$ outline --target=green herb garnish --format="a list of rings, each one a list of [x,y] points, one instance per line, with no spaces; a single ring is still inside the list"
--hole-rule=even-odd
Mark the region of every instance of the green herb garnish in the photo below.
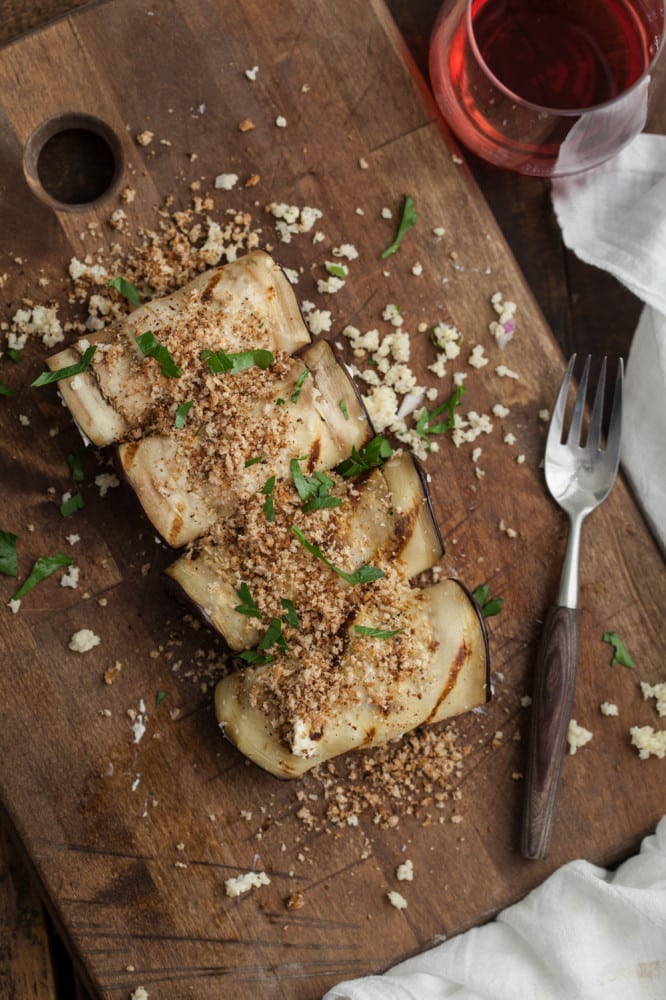
[[[244,466],[246,469],[256,464],[258,464],[265,460],[266,456],[264,453],[253,457],[245,461]]]
[[[81,374],[86,371],[90,364],[97,348],[97,345],[89,345],[84,352],[79,362],[54,371],[47,371],[42,373],[31,383],[31,387],[38,387]]]
[[[65,500],[60,505],[59,511],[63,517],[68,517],[85,506],[84,499],[80,493],[73,493]]]
[[[317,471],[311,476],[305,476],[301,469],[298,459],[291,459],[290,464],[290,469],[295,487],[303,503],[301,508],[305,512],[312,512],[316,510],[336,508],[341,505],[341,499],[330,495],[329,490],[335,485],[333,480],[323,472]]]
[[[16,390],[8,388],[0,379],[0,396],[9,397],[15,394]]]
[[[385,259],[397,252],[403,239],[406,234],[417,222],[417,215],[415,209],[413,198],[408,194],[405,198],[401,220],[393,243],[380,254],[381,259]]]
[[[187,401],[180,404],[176,409],[174,421],[174,427],[177,429],[183,429],[186,424],[189,412],[194,404],[194,401]]]
[[[473,596],[481,608],[484,617],[487,618],[499,614],[503,607],[504,597],[489,598],[490,588],[488,584],[484,584],[477,587],[473,592]]]
[[[10,360],[16,364],[22,360],[22,351],[18,349],[14,348],[7,348],[6,353]]]
[[[281,605],[285,610],[285,614],[282,619],[284,623],[289,625],[296,629],[300,629],[300,622],[293,600],[286,598],[281,598]]]
[[[168,349],[159,343],[150,329],[141,334],[136,338],[136,342],[144,356],[152,358],[157,361],[160,366],[161,374],[166,378],[180,378],[182,375],[182,371],[175,362]]]
[[[109,286],[115,289],[118,293],[132,304],[136,306],[142,305],[138,290],[133,283],[121,276],[113,278],[109,283]]]
[[[302,387],[306,379],[310,373],[308,369],[305,369],[298,377],[290,397],[292,403],[296,403],[299,399]]]
[[[244,650],[239,654],[239,658],[250,664],[257,665],[263,665],[271,662],[275,659],[274,655],[267,652],[274,646],[284,652],[288,651],[288,645],[282,631],[282,622],[277,618],[273,617],[264,635],[254,650]]]
[[[214,374],[235,374],[255,366],[263,370],[268,369],[273,362],[274,356],[269,350],[257,349],[236,353],[227,353],[221,350],[217,352],[206,350],[200,352],[200,359],[206,361],[210,372]]]
[[[345,400],[341,399],[339,402],[340,409],[343,414],[345,420],[349,420],[349,415],[347,405]]]
[[[61,553],[48,557],[40,557],[35,561],[27,578],[13,596],[11,600],[20,600],[31,590],[38,584],[47,578],[53,573],[59,569],[72,565],[73,561],[71,558]]]
[[[263,511],[268,521],[272,523],[275,519],[275,510],[273,497],[276,479],[276,475],[272,475],[266,482],[259,492],[267,497],[263,507]]]
[[[401,628],[390,630],[369,626],[355,625],[354,630],[359,634],[373,638],[379,638],[384,639],[391,638],[405,630]]]
[[[164,701],[167,696],[167,692],[162,690],[157,692],[156,691],[155,700],[155,706],[157,707]]]
[[[326,270],[330,275],[338,278],[344,280],[347,278],[348,274],[347,269],[342,265],[327,262],[325,266]]]
[[[290,529],[306,550],[325,564],[330,569],[351,585],[361,585],[383,577],[385,573],[380,568],[365,564],[352,573],[348,573],[337,567],[326,557],[320,547],[310,542],[299,528],[292,524]]]
[[[350,457],[346,459],[336,467],[336,472],[346,478],[352,478],[375,467],[380,466],[393,455],[393,450],[388,440],[380,435],[376,435],[359,451],[353,445]]]
[[[630,654],[622,641],[616,632],[608,631],[603,633],[603,641],[611,645],[614,651],[611,661],[611,665],[620,665],[631,669],[635,668],[635,664]]]
[[[233,608],[236,612],[247,616],[261,618],[261,613],[252,596],[246,582],[242,582],[239,588],[236,592],[241,602],[241,603]]]
[[[10,532],[0,531],[0,574],[14,577],[18,576],[17,544],[18,536]]]
[[[421,409],[415,428],[416,432],[428,442],[432,435],[445,433],[453,429],[455,425],[455,418],[454,411],[459,406],[465,390],[464,385],[459,385],[454,390],[450,397],[432,411],[428,411],[425,407]],[[445,413],[447,418],[442,421],[436,419]]]
[[[70,470],[72,480],[76,482],[84,482],[84,472],[80,453],[68,454],[67,460]]]

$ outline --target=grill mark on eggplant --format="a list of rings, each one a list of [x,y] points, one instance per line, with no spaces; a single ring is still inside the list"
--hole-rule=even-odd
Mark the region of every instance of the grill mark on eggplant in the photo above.
[[[464,639],[458,649],[454,660],[451,666],[445,687],[442,690],[431,712],[423,724],[429,723],[436,715],[442,703],[454,688],[460,673],[472,652],[470,647]]]

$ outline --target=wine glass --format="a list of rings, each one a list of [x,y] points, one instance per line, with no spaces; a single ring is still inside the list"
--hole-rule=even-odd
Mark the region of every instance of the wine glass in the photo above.
[[[576,173],[593,167],[614,155],[644,128],[650,95],[651,71],[662,47],[665,17],[663,0],[446,0],[439,13],[430,42],[430,76],[435,97],[448,124],[465,146],[489,162],[525,174],[552,177]]]

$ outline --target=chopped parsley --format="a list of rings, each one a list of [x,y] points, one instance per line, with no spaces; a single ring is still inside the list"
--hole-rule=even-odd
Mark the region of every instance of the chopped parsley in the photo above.
[[[18,576],[17,546],[18,536],[10,532],[0,531],[0,574],[13,577]]]
[[[277,617],[272,617],[269,625],[264,635],[257,645],[256,649],[242,651],[239,655],[239,658],[250,664],[257,665],[263,665],[271,662],[276,658],[273,654],[266,652],[275,646],[281,651],[286,652],[289,648],[285,638],[282,632],[282,622]]]
[[[635,664],[629,652],[617,633],[612,631],[607,631],[603,633],[603,641],[611,645],[614,651],[611,661],[612,666],[617,664],[631,669],[635,668]]]
[[[73,453],[68,455],[67,460],[70,470],[72,480],[76,482],[84,482],[84,472],[80,453]]]
[[[425,407],[421,409],[415,428],[416,432],[428,442],[431,435],[447,433],[455,427],[455,418],[454,411],[459,406],[465,390],[464,385],[458,385],[448,399],[431,411],[428,411]],[[436,419],[446,413],[446,418],[441,421]]]
[[[141,301],[139,293],[136,287],[133,283],[121,276],[118,276],[109,281],[109,287],[113,288],[123,297],[129,301],[132,305],[137,306],[141,305]]]
[[[298,377],[290,397],[292,403],[296,403],[299,399],[302,387],[306,379],[310,373],[308,369],[305,369]]]
[[[156,691],[155,700],[155,706],[157,707],[164,701],[167,696],[167,692],[162,690],[157,692]]]
[[[290,530],[309,553],[324,563],[330,569],[351,585],[360,585],[368,583],[385,576],[384,571],[369,564],[365,564],[351,574],[334,565],[325,555],[319,546],[310,542],[299,528],[292,524]]]
[[[327,262],[325,266],[328,274],[343,280],[347,278],[348,274],[347,270],[343,265]]]
[[[222,350],[217,351],[205,350],[200,352],[200,359],[206,362],[210,372],[214,374],[235,374],[256,366],[263,370],[268,369],[274,360],[274,355],[269,350],[257,349],[235,353],[227,353]]]
[[[16,364],[22,360],[22,351],[18,349],[14,348],[8,348],[5,353],[10,360]]]
[[[386,639],[391,638],[405,630],[401,628],[391,630],[378,627],[355,625],[353,630],[357,633],[368,637]]]
[[[351,455],[337,466],[335,471],[346,478],[352,478],[381,465],[393,455],[393,450],[388,440],[380,435],[375,435],[368,443],[359,450],[352,446]]]
[[[53,573],[59,569],[72,565],[73,560],[61,552],[53,556],[37,558],[34,563],[28,576],[20,587],[13,596],[11,600],[20,600],[31,590],[38,584],[47,578]]]
[[[272,475],[260,490],[261,494],[267,496],[263,506],[263,511],[268,521],[272,523],[275,519],[275,510],[273,497],[276,479],[276,475]]]
[[[384,250],[380,255],[381,259],[385,259],[397,252],[404,237],[411,228],[417,224],[417,216],[413,199],[410,195],[406,195],[404,202],[402,216],[393,243]]]
[[[291,459],[290,464],[290,470],[295,487],[302,502],[302,510],[307,513],[326,508],[338,508],[341,504],[341,498],[330,495],[329,490],[334,486],[334,482],[327,474],[316,470],[312,476],[305,476],[299,464],[299,459]]]
[[[136,339],[136,343],[144,356],[152,358],[157,361],[160,366],[161,374],[166,378],[180,378],[183,372],[175,362],[167,347],[159,343],[150,329],[141,334]]]
[[[261,613],[253,598],[246,582],[242,582],[239,588],[236,592],[241,602],[240,604],[234,607],[234,611],[247,616],[261,618]]]
[[[46,371],[42,373],[31,383],[31,387],[38,387],[81,374],[87,370],[97,349],[97,345],[89,345],[84,352],[79,362],[73,364],[54,371]]]
[[[248,468],[265,460],[266,456],[264,453],[258,455],[246,460],[244,464],[244,468]]]
[[[9,397],[15,394],[16,390],[8,388],[0,379],[0,396]]]
[[[340,399],[339,404],[340,409],[343,415],[345,420],[349,420],[349,415],[347,405],[345,399]]]
[[[63,517],[68,517],[85,506],[84,499],[80,493],[73,493],[65,500],[60,505],[59,511]]]
[[[174,421],[174,427],[177,429],[182,429],[185,427],[190,410],[194,404],[194,401],[187,401],[180,404],[176,409]]]
[[[288,598],[281,598],[281,605],[285,610],[285,614],[282,619],[283,622],[296,629],[300,629],[300,621],[293,601]]]
[[[491,617],[500,613],[503,607],[504,599],[503,597],[490,598],[490,588],[488,584],[478,586],[474,591],[472,595],[479,605],[485,618]]]

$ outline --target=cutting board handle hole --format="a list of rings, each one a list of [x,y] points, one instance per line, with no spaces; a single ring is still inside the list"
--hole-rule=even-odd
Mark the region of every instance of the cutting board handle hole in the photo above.
[[[26,145],[24,160],[25,173],[30,186],[37,195],[59,209],[78,209],[89,208],[114,191],[122,173],[122,155],[120,142],[113,131],[102,121],[92,116],[72,113],[55,117],[44,122],[33,132]]]

